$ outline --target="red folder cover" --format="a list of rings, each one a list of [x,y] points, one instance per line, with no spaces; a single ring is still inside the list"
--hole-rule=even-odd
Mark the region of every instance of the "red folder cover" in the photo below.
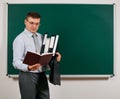
[[[48,65],[53,55],[52,53],[44,53],[40,55],[36,53],[31,52],[27,52],[27,53],[23,62],[24,64],[33,65],[37,63],[40,63],[42,66],[47,65]]]

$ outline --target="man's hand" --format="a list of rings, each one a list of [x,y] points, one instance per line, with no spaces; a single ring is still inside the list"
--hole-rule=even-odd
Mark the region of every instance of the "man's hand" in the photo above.
[[[57,57],[56,58],[59,63],[61,59],[61,54],[58,52],[56,52]]]
[[[28,70],[30,71],[33,71],[38,70],[41,65],[42,64],[33,64],[35,65],[28,66]]]

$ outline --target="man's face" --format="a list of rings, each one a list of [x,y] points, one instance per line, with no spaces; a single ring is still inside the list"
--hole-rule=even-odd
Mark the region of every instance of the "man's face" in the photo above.
[[[26,19],[25,20],[25,25],[27,30],[33,33],[34,33],[38,30],[40,23],[40,18],[34,18],[30,17]]]

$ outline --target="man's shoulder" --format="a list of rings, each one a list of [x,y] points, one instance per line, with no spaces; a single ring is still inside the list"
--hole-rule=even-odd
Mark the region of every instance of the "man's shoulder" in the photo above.
[[[25,33],[24,32],[20,32],[22,33],[18,34],[16,38],[24,38],[25,37]]]
[[[43,38],[43,35],[42,34],[37,32],[37,35],[40,37],[38,38]]]
[[[37,32],[37,34],[38,36],[42,36],[42,34]]]
[[[18,34],[14,40],[15,41],[23,41],[26,37],[26,36],[24,32],[20,32],[22,33]]]

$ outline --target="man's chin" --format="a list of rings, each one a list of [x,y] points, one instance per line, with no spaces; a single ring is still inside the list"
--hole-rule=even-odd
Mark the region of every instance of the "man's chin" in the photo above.
[[[33,31],[31,30],[32,33],[36,33],[36,31]]]

